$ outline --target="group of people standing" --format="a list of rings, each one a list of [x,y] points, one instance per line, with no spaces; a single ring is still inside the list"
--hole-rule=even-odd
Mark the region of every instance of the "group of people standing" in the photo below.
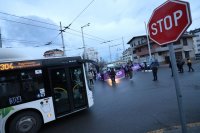
[[[159,64],[156,58],[151,64],[150,67],[152,71],[153,75],[153,81],[157,81],[158,80],[157,75]],[[179,73],[184,73],[184,71],[183,67],[185,63],[185,61],[181,59],[178,59],[177,62],[177,66]],[[188,72],[192,72],[190,71],[194,72],[194,70],[192,66],[192,61],[188,58],[187,60]],[[172,72],[171,76],[173,76],[172,65],[170,61],[169,64],[170,69],[171,67],[171,72]]]
[[[184,73],[184,71],[183,67],[185,63],[185,61],[181,59],[178,59],[177,62],[177,66],[178,70],[180,73]]]
[[[133,71],[132,66],[133,68],[133,64],[130,60],[128,63],[120,67],[124,70],[125,78],[129,78],[132,79],[133,75]],[[158,74],[159,63],[157,59],[156,59],[152,60],[152,61],[149,66],[152,71],[153,77],[153,81],[157,81],[158,79],[157,72]],[[183,67],[185,63],[185,61],[181,59],[178,59],[176,62],[179,73],[184,73],[184,71]],[[88,75],[90,85],[93,85],[94,84],[93,80],[96,80],[96,72],[91,70],[89,70]],[[106,72],[112,81],[114,83],[115,83],[115,79],[116,73],[114,68],[111,68]],[[188,72],[194,72],[194,70],[192,66],[192,61],[189,59],[187,59]],[[106,74],[102,71],[103,72],[99,73],[99,77],[101,77],[101,80],[104,81],[104,74]],[[171,69],[171,76],[173,76],[172,66],[171,62],[169,62],[169,66]]]
[[[132,73],[133,69],[132,71],[132,66],[133,66],[131,61],[130,61],[125,65],[121,67],[123,68],[125,75],[125,77],[128,78],[132,79],[132,75],[133,77]]]
[[[176,62],[179,73],[184,73],[184,68],[183,67],[185,63],[186,62],[182,59],[178,59]],[[190,71],[194,72],[194,70],[192,66],[192,61],[188,58],[187,60],[188,72],[192,72]],[[171,62],[169,62],[169,66],[171,69],[171,76],[173,76],[173,74]]]
[[[132,67],[133,66],[131,61],[129,61],[129,62],[121,67],[124,71],[125,77],[125,78],[129,78],[132,79],[132,70],[133,72]],[[114,69],[115,68],[111,68],[110,72],[109,70],[108,73],[108,74],[110,78],[112,80],[112,84],[113,83],[117,82],[115,80],[116,73]]]

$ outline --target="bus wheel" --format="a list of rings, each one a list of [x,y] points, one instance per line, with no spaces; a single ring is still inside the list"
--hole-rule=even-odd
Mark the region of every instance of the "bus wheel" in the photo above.
[[[42,124],[42,120],[39,114],[35,112],[31,111],[25,111],[27,112],[23,112],[15,116],[11,121],[9,127],[9,133],[37,133],[39,130]]]

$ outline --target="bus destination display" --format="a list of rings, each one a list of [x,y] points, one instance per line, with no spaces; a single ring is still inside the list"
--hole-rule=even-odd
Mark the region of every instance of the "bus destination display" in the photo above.
[[[35,61],[31,61],[29,62],[18,62],[14,63],[16,62],[10,63],[6,63],[0,64],[0,71],[8,70],[17,69],[25,68],[34,67],[41,66],[41,62]]]

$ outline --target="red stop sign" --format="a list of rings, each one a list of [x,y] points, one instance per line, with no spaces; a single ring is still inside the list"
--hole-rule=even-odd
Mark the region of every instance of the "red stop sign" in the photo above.
[[[177,41],[179,38],[186,30],[191,24],[192,23],[190,11],[190,7],[188,2],[181,1],[175,0],[168,0],[153,11],[152,15],[148,23],[148,29],[149,35],[151,39],[152,40],[160,45],[162,45]]]

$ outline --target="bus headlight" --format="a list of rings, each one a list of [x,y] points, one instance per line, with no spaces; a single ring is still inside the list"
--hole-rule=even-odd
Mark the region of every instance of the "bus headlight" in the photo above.
[[[49,112],[47,116],[50,117],[53,115],[50,113]]]

